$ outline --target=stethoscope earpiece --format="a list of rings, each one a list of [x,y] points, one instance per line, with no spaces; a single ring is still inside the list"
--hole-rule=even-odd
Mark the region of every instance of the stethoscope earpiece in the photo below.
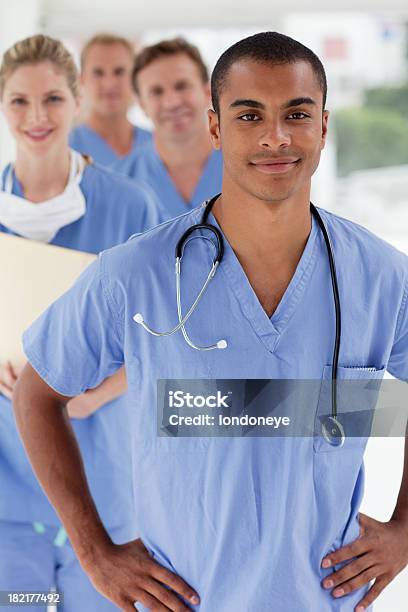
[[[218,340],[215,344],[204,346],[197,345],[191,341],[185,328],[185,324],[197,307],[210,282],[214,277],[218,267],[223,258],[224,248],[223,238],[219,229],[211,224],[207,223],[207,217],[219,194],[208,201],[203,216],[201,223],[192,226],[186,230],[178,241],[176,246],[175,253],[176,260],[175,265],[177,304],[177,308],[179,323],[169,331],[161,332],[154,330],[145,323],[142,313],[138,313],[133,316],[133,320],[154,336],[163,337],[172,335],[181,329],[184,338],[187,344],[193,349],[205,351],[217,349],[224,349],[228,347],[226,339]],[[203,286],[186,315],[183,317],[181,305],[181,263],[186,244],[191,240],[190,235],[199,230],[207,230],[211,232],[215,238],[216,244],[216,254],[206,280]]]
[[[226,340],[224,339],[217,341],[217,348],[219,349],[223,349],[227,348],[228,345]]]

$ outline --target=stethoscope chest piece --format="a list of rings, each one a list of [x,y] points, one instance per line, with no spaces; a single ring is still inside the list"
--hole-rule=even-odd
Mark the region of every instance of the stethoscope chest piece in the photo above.
[[[332,416],[326,416],[322,422],[322,434],[325,440],[332,446],[338,447],[342,447],[345,441],[345,432],[342,424],[338,421],[336,417]]]
[[[205,346],[195,344],[189,337],[185,324],[197,307],[210,282],[214,277],[224,255],[224,243],[222,234],[217,226],[208,223],[208,217],[220,193],[206,202],[204,211],[200,222],[189,227],[178,240],[175,251],[175,267],[178,324],[168,331],[156,331],[145,322],[142,313],[136,313],[133,318],[135,322],[141,325],[146,331],[155,336],[160,337],[170,336],[181,330],[185,341],[191,348],[202,351],[227,348],[228,344],[226,340],[222,339]],[[341,334],[341,312],[339,292],[333,251],[329,235],[324,222],[315,206],[310,202],[310,209],[322,232],[326,246],[329,262],[334,303],[336,328],[333,355],[331,395],[332,412],[331,416],[326,416],[322,423],[322,434],[325,440],[333,447],[342,447],[345,441],[345,430],[337,418],[337,379]],[[206,240],[211,240],[201,233],[211,232],[216,252],[205,282],[187,313],[183,316],[181,301],[181,262],[186,245],[192,240],[192,234],[200,230],[200,236]]]

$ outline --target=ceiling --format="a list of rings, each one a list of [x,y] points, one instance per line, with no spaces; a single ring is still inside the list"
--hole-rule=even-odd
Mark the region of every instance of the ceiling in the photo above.
[[[151,0],[147,2],[138,0],[39,0],[41,26],[48,32],[59,36],[86,35],[100,29],[118,30],[130,36],[138,36],[148,29],[191,27],[260,27],[269,28],[278,22],[284,13],[293,12],[364,11],[386,13],[395,12],[399,16],[404,15],[408,20],[408,6],[406,0],[313,0],[305,0],[301,3],[297,0],[287,0],[283,3],[270,0],[256,0],[256,3],[240,0],[207,0],[203,2],[187,0]]]

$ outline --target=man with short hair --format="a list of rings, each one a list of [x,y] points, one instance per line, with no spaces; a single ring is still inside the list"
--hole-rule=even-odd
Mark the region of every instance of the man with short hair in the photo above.
[[[327,134],[326,79],[322,63],[310,49],[283,34],[264,32],[240,41],[222,53],[212,76],[213,109],[208,112],[213,146],[223,149],[224,163],[222,194],[203,205],[103,253],[72,290],[58,301],[25,333],[24,344],[29,361],[15,389],[15,410],[20,431],[36,473],[61,518],[82,564],[97,588],[126,612],[137,610],[221,612],[241,611],[308,612],[360,612],[368,609],[379,594],[408,563],[408,443],[400,494],[391,520],[383,523],[358,512],[363,494],[365,438],[339,435],[347,412],[360,409],[340,401],[327,429],[315,429],[326,405],[322,382],[336,372],[339,379],[380,380],[386,368],[394,377],[408,381],[408,257],[354,223],[310,205],[311,178],[318,165]],[[134,402],[133,459],[135,502],[141,539],[119,546],[111,542],[97,514],[83,474],[81,459],[61,404],[110,375],[124,363],[126,367],[130,400]],[[185,406],[173,409],[171,425],[162,437],[162,385],[175,381],[176,389],[196,382],[199,388],[217,389],[225,381],[257,379],[315,381],[316,394],[295,397],[296,414],[311,426],[312,435],[265,437],[249,434],[217,437],[210,425],[203,437],[177,436],[178,420],[195,414]],[[241,397],[232,396],[230,408],[237,415]],[[182,282],[174,279],[175,252]],[[208,286],[197,305],[195,299],[204,285]],[[197,306],[189,317],[191,303]]]
[[[97,163],[108,166],[126,158],[139,150],[143,144],[151,140],[151,132],[133,125],[127,118],[128,109],[134,102],[131,80],[134,58],[134,51],[130,42],[125,38],[110,34],[97,34],[85,44],[81,54],[81,80],[85,95],[86,120],[72,131],[70,141],[72,147],[82,153],[90,155]]]
[[[208,72],[198,49],[182,38],[166,40],[145,48],[137,55],[133,73],[133,84],[142,108],[154,125],[153,139],[141,151],[116,165],[116,169],[148,184],[155,192],[164,212],[163,220],[182,214],[190,210],[206,199],[220,192],[222,180],[222,156],[220,151],[213,150],[207,124],[206,114],[209,108],[210,92]]]

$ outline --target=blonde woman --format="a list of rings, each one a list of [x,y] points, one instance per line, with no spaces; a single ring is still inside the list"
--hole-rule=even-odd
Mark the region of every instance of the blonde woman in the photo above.
[[[5,168],[1,176],[0,188],[0,231],[73,249],[95,253],[125,241],[131,234],[143,231],[157,221],[156,207],[151,195],[126,179],[96,165],[92,161],[69,148],[68,138],[79,104],[77,71],[71,56],[60,42],[46,36],[38,35],[18,42],[5,53],[0,70],[0,98],[3,112],[16,144],[16,161]],[[55,513],[36,480],[16,430],[10,399],[18,374],[16,365],[2,364],[0,375],[0,591],[49,591],[53,586],[64,593],[63,611],[68,612],[104,612],[118,609],[94,589],[78,562]],[[122,393],[126,386],[124,375],[120,373],[70,402],[68,409],[76,435],[83,452],[88,480],[94,493],[99,512],[113,539],[121,541],[133,536],[133,512],[129,468],[128,409]],[[44,611],[48,606],[44,603],[31,609]]]

